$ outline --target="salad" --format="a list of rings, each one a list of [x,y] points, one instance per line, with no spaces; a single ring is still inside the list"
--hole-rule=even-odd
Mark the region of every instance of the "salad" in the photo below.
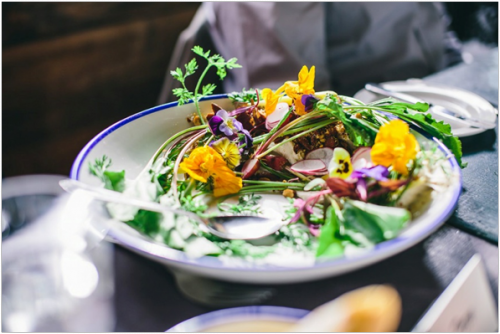
[[[280,215],[284,226],[273,235],[257,240],[226,240],[206,232],[198,222],[181,215],[156,213],[124,205],[110,203],[106,205],[111,217],[127,224],[154,241],[185,252],[190,257],[213,256],[225,261],[287,265],[302,265],[367,251],[377,244],[394,238],[424,212],[433,200],[448,188],[458,176],[452,173],[447,160],[437,144],[410,128],[409,124],[419,127],[447,146],[461,165],[461,142],[452,135],[450,126],[431,117],[426,103],[408,104],[389,98],[366,104],[351,97],[340,95],[333,91],[316,92],[314,88],[315,67],[302,67],[296,81],[285,81],[278,89],[245,90],[228,95],[234,106],[229,111],[212,102],[210,110],[201,110],[199,101],[214,92],[215,84],[200,85],[209,68],[215,68],[221,80],[226,76],[227,70],[240,67],[235,57],[227,61],[219,55],[212,55],[196,46],[192,51],[208,62],[194,91],[189,91],[185,84],[186,77],[195,73],[198,68],[196,58],[185,65],[184,71],[178,68],[171,73],[182,85],[174,91],[180,105],[193,101],[196,111],[189,119],[190,126],[168,138],[138,178],[127,179],[124,171],[112,171],[110,158],[105,156],[89,165],[90,173],[100,178],[105,188],[163,205],[188,211],[203,217],[226,215]]]

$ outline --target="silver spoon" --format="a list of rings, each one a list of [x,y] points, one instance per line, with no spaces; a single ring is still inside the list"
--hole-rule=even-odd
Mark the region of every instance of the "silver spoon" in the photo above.
[[[279,230],[285,223],[280,218],[270,218],[259,216],[238,215],[236,216],[217,216],[206,218],[201,217],[191,212],[167,207],[154,202],[150,202],[126,196],[121,193],[106,189],[89,185],[77,180],[69,179],[59,181],[60,186],[65,190],[71,193],[77,190],[83,190],[90,194],[95,198],[99,200],[121,204],[130,205],[144,210],[162,213],[172,213],[187,216],[191,219],[198,221],[202,229],[209,233],[224,239],[238,239],[245,240],[258,239],[272,234]]]

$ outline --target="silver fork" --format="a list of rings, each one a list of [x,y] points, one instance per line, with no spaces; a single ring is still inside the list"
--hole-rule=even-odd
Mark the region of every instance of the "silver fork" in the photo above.
[[[250,305],[260,304],[272,297],[275,293],[275,289],[269,287],[257,286],[219,281],[190,274],[174,269],[170,269],[175,279],[177,287],[184,296],[195,303],[211,307],[226,307]]]

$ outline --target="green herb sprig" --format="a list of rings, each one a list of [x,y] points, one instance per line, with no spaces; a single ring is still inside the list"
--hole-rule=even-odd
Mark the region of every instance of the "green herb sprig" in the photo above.
[[[186,83],[185,81],[187,77],[194,74],[198,68],[197,60],[194,57],[185,67],[185,73],[178,67],[175,71],[171,71],[172,77],[181,83],[182,87],[173,89],[173,93],[178,99],[178,104],[181,105],[193,100],[199,117],[202,124],[206,124],[201,112],[199,105],[199,101],[204,97],[212,94],[216,87],[216,85],[212,83],[203,86],[200,93],[200,87],[203,80],[210,68],[215,67],[217,70],[217,74],[222,81],[227,76],[227,69],[241,68],[241,65],[237,64],[237,58],[232,58],[227,61],[221,56],[218,54],[210,55],[210,51],[205,51],[199,46],[194,46],[192,50],[194,53],[207,60],[208,64],[202,73],[197,83],[195,90],[192,92],[186,87]]]

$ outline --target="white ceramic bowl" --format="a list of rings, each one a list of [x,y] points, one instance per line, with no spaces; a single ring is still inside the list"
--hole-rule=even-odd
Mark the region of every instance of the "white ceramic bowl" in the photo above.
[[[204,332],[208,330],[212,331],[221,332],[289,332],[288,328],[295,322],[307,315],[310,312],[306,310],[284,307],[268,306],[250,306],[248,307],[243,307],[224,309],[203,314],[184,321],[166,331],[169,332]]]
[[[439,199],[432,202],[428,210],[414,221],[396,238],[376,245],[372,250],[349,258],[345,257],[301,267],[277,267],[279,266],[249,264],[243,268],[224,263],[217,258],[207,256],[195,259],[187,257],[185,253],[152,241],[124,223],[114,223],[105,227],[108,237],[118,244],[142,255],[176,269],[183,270],[193,274],[227,281],[251,283],[269,283],[273,284],[302,282],[320,279],[344,273],[375,263],[398,253],[416,244],[439,228],[453,212],[461,190],[461,177],[460,168],[455,159],[444,145],[439,144],[440,150],[450,157],[447,161],[453,173],[457,174],[456,182],[440,195]],[[177,107],[176,103],[169,103],[140,112],[112,125],[99,134],[86,145],[75,160],[70,174],[71,178],[95,185],[99,185],[99,180],[88,173],[88,165],[96,159],[106,155],[113,160],[112,170],[125,170],[127,178],[134,178],[142,169],[163,142],[173,134],[190,126],[186,118],[195,111],[192,103]],[[201,103],[202,110],[209,111],[211,103],[216,103],[223,108],[232,109],[232,102],[224,95],[216,95],[205,99]],[[94,217],[98,220],[103,217]]]

